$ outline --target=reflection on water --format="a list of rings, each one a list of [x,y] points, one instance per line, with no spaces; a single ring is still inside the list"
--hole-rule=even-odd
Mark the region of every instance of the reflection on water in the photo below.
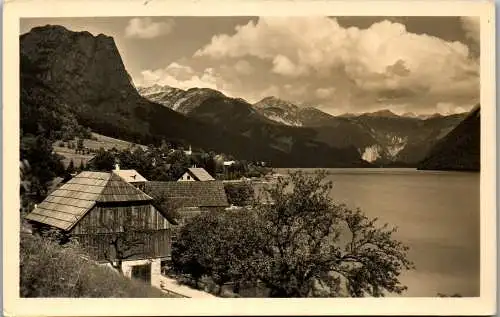
[[[458,293],[464,296],[479,296],[479,256],[480,252],[479,229],[480,216],[479,173],[418,171],[410,169],[329,169],[328,179],[335,182],[331,193],[334,200],[352,207],[360,207],[369,217],[378,217],[381,222],[387,222],[400,228],[394,236],[410,247],[409,256],[416,266],[416,270],[404,273],[400,280],[409,287],[404,296],[418,296],[435,297],[437,293],[452,294]],[[277,170],[278,173],[286,174],[286,170]]]

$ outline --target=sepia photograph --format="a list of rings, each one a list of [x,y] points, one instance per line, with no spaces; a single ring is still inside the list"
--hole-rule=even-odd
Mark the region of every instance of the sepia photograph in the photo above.
[[[4,147],[15,153],[4,161],[4,185],[12,184],[9,214],[14,247],[4,248],[4,277],[7,255],[17,275],[12,292],[17,301],[36,299],[110,300],[120,299],[176,301],[193,307],[191,299],[210,300],[211,312],[217,314],[218,300],[234,315],[245,301],[278,300],[282,307],[300,298],[351,301],[377,298],[382,306],[398,300],[429,300],[471,305],[469,311],[494,313],[496,284],[495,187],[494,15],[494,3],[480,0],[474,5],[457,1],[457,15],[441,2],[443,12],[379,11],[333,10],[301,11],[300,2],[288,15],[283,1],[272,11],[272,0],[231,14],[228,4],[203,14],[203,1],[186,5],[186,10],[155,10],[155,1],[135,4],[140,10],[125,6],[120,13],[106,14],[93,4],[86,13],[81,4],[60,8],[60,13],[41,14],[33,2],[31,11],[16,12],[16,18],[9,19],[6,9],[4,24],[16,20],[11,37],[16,54],[3,62],[18,73],[4,75],[4,81],[11,81],[10,102],[4,106]],[[415,304],[414,312],[427,308]]]

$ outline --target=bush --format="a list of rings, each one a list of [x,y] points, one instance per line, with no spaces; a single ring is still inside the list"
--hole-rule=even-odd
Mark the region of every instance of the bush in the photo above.
[[[146,298],[173,297],[143,282],[130,279],[109,268],[97,264],[88,260],[86,255],[75,243],[71,242],[62,246],[50,238],[34,235],[26,235],[21,237],[20,250],[20,297],[85,297],[89,298],[104,297],[121,297]]]
[[[240,182],[236,183],[225,183],[224,186],[225,191],[228,198],[229,203],[236,206],[245,206],[249,205],[253,203],[255,194],[254,189],[251,183],[247,182]]]
[[[222,295],[223,286],[229,282],[236,282],[236,289],[240,282],[246,281],[250,270],[249,266],[255,247],[262,244],[261,237],[255,230],[257,226],[255,217],[250,213],[226,211],[210,211],[201,214],[193,218],[184,226],[180,230],[179,235],[172,247],[172,263],[174,271],[178,273],[190,275],[194,284],[197,288],[204,277],[209,291],[219,296]]]

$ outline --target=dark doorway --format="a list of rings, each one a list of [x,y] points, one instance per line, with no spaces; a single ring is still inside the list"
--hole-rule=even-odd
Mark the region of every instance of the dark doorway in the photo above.
[[[141,280],[145,282],[150,283],[151,281],[151,264],[147,264],[145,265],[141,265],[133,266],[132,269],[132,278]]]

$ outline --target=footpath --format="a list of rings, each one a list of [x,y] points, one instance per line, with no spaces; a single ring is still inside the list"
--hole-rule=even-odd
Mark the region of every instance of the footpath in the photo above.
[[[194,289],[186,285],[183,285],[177,282],[176,280],[162,275],[160,278],[160,288],[164,291],[168,293],[173,293],[173,294],[188,298],[217,298],[217,297],[209,293],[199,290]]]

